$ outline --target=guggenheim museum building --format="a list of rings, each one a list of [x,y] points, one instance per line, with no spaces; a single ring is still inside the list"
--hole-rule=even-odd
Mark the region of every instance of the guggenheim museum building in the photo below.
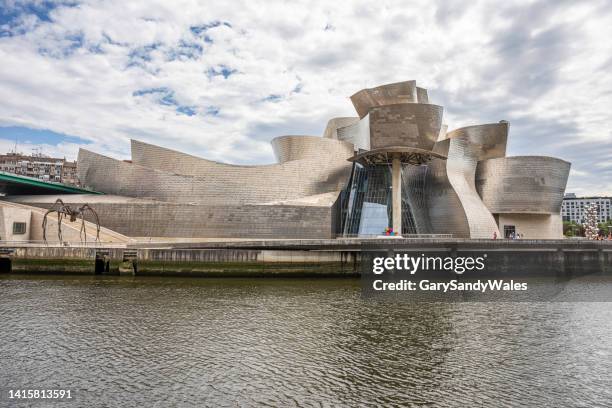
[[[347,237],[378,237],[390,228],[399,235],[443,234],[458,238],[494,238],[518,234],[527,239],[562,238],[560,209],[571,164],[558,158],[539,156],[505,156],[510,124],[506,121],[463,127],[448,132],[443,120],[443,107],[429,102],[427,90],[417,86],[414,80],[360,90],[351,97],[357,116],[331,118],[322,136],[280,136],[271,141],[278,163],[250,166],[221,163],[132,139],[130,161],[121,161],[83,149],[78,153],[78,175],[83,186],[105,194],[17,195],[6,198],[12,202],[49,209],[58,197],[74,208],[87,203],[98,213],[102,227],[130,237],[202,238],[303,239]]]

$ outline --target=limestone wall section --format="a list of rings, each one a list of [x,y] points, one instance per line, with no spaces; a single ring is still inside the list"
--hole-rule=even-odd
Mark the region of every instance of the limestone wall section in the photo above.
[[[498,217],[500,230],[503,235],[504,226],[515,226],[515,231],[522,235],[522,239],[563,239],[563,228],[561,216],[557,214],[500,214]]]
[[[0,240],[5,241],[27,241],[31,239],[31,232],[32,212],[27,209],[14,206],[6,203],[0,202]],[[21,234],[14,234],[13,225],[16,222],[21,223],[25,223],[26,226],[25,233]]]
[[[101,225],[109,229],[130,237],[175,237],[192,238],[203,237],[226,238],[282,238],[286,239],[299,238],[330,238],[334,236],[332,218],[333,208],[329,206],[252,205],[227,205],[215,206],[180,204],[128,199],[123,201],[118,198],[114,200],[101,199],[97,203],[94,196],[75,195],[73,199],[67,195],[61,197],[67,205],[80,206],[86,201],[95,209],[99,216]],[[42,208],[50,208],[52,203],[33,196],[16,196],[11,199],[21,203]]]

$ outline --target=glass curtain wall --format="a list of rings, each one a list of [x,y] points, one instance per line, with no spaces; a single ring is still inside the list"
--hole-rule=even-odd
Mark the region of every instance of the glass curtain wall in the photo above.
[[[426,182],[429,168],[425,165],[418,166],[407,164],[402,164],[402,234],[428,234],[432,232],[431,223],[429,217],[429,208],[427,200]]]
[[[384,165],[364,166],[355,162],[349,184],[341,196],[342,216],[341,231],[344,236],[373,236],[382,235],[387,227],[392,227],[392,196],[391,165]],[[402,168],[402,234],[428,233],[430,229],[427,210],[425,184],[427,173],[427,166],[415,166],[404,164]]]
[[[355,162],[351,181],[349,185],[349,196],[345,216],[343,235],[348,236],[356,236],[379,235],[383,234],[385,229],[391,224],[392,216],[391,193],[391,170],[389,166],[380,165],[374,166],[364,166]]]

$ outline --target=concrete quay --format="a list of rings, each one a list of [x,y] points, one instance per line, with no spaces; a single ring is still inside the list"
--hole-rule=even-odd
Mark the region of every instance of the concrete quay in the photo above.
[[[135,242],[124,245],[77,247],[47,246],[40,244],[0,246],[0,272],[10,273],[89,274],[214,277],[303,277],[307,276],[356,277],[361,274],[361,261],[363,253],[371,251],[391,253],[395,251],[433,254],[455,257],[487,254],[487,271],[494,274],[506,274],[516,272],[532,273],[556,271],[561,273],[590,272],[612,273],[612,241],[560,240],[514,240],[434,239],[401,239],[268,240],[249,240],[190,242]]]

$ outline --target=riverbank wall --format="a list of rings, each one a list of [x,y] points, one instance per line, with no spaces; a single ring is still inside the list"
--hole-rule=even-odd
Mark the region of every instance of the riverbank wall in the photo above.
[[[338,239],[334,240],[290,240],[211,242],[135,243],[119,247],[105,247],[101,245],[93,247],[25,246],[0,246],[0,273],[72,274],[104,274],[134,276],[254,277],[299,277],[303,276],[358,277],[361,273],[364,254],[374,251],[387,253],[406,252],[416,255],[423,253],[454,257],[469,256],[487,256],[486,270],[488,274],[533,273],[549,272],[570,273],[612,273],[612,241],[536,240],[510,240],[410,239],[375,240],[369,239]]]

